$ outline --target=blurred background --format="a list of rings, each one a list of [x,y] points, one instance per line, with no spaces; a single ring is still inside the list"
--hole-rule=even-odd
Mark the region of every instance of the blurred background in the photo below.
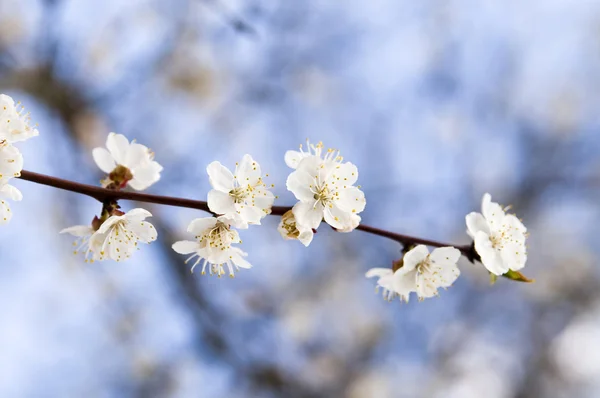
[[[276,186],[280,206],[295,203],[285,186],[284,152],[309,139],[340,149],[345,158],[358,165],[367,202],[362,222],[402,233],[459,244],[468,243],[463,216],[479,207],[484,192],[506,206],[510,203],[529,229],[529,261],[524,274],[537,280],[531,285],[502,280],[492,287],[483,266],[460,260],[461,278],[439,298],[405,304],[384,302],[364,275],[368,268],[388,266],[399,257],[399,244],[359,232],[340,234],[322,226],[310,247],[280,239],[275,216],[241,234],[253,268],[232,279],[194,275],[169,245],[186,236],[188,221],[206,214],[191,210],[122,202],[124,211],[141,205],[151,211],[160,240],[137,253],[128,263],[87,263],[72,254],[72,237],[57,234],[63,227],[89,223],[102,206],[92,199],[23,181],[13,183],[24,192],[24,201],[12,204],[14,218],[0,230],[0,397],[8,397],[546,397],[600,397],[600,89],[600,0],[325,1],[205,0],[60,1],[0,0],[0,90],[21,101],[39,125],[40,136],[21,145],[26,169],[86,183],[98,183],[102,176],[90,156],[112,130],[151,147],[166,170],[149,192],[204,200],[210,187],[204,168],[214,159],[232,167],[246,152],[253,155]]]

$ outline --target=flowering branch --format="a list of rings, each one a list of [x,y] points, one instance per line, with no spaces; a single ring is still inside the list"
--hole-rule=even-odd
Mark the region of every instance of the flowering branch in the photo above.
[[[293,207],[272,205],[276,197],[264,180],[260,165],[247,153],[232,171],[217,161],[211,162],[206,169],[212,189],[204,201],[123,191],[126,186],[140,192],[158,181],[163,168],[154,158],[154,153],[147,147],[120,134],[109,133],[105,147],[97,147],[91,152],[95,162],[107,176],[101,182],[101,188],[23,170],[23,156],[13,144],[37,136],[39,131],[29,125],[29,115],[8,96],[0,94],[0,197],[18,201],[22,199],[22,192],[8,183],[11,178],[18,178],[92,197],[102,203],[102,212],[88,224],[69,227],[60,231],[77,237],[74,253],[85,252],[85,261],[126,260],[139,248],[138,243],[151,243],[157,239],[157,230],[145,219],[152,216],[146,209],[136,208],[125,213],[120,210],[118,200],[129,200],[208,211],[212,216],[191,220],[187,230],[195,239],[175,242],[172,247],[175,252],[189,256],[185,262],[192,261],[191,272],[199,264],[204,274],[223,276],[227,268],[231,277],[242,268],[253,267],[245,258],[248,254],[234,245],[241,243],[237,229],[247,229],[251,225],[260,225],[260,220],[268,215],[282,216],[278,228],[283,239],[300,241],[305,247],[310,244],[320,224],[324,222],[338,232],[347,233],[356,229],[402,243],[402,258],[392,262],[392,268],[372,268],[366,273],[366,277],[378,277],[377,285],[383,289],[385,298],[398,297],[406,302],[413,291],[421,299],[438,295],[438,288],[450,287],[461,273],[456,263],[462,254],[472,262],[480,261],[492,275],[492,282],[499,276],[525,282],[530,281],[519,272],[527,260],[527,229],[514,214],[509,214],[486,193],[482,200],[482,213],[472,212],[466,216],[467,232],[473,244],[458,246],[396,233],[362,224],[360,214],[366,207],[365,193],[356,184],[359,172],[355,164],[344,161],[338,150],[325,148],[321,142],[315,145],[307,141],[306,151],[301,145],[298,151],[288,150],[284,156],[285,164],[293,170],[287,177],[286,187],[299,200]],[[13,216],[8,203],[0,199],[0,224],[7,224]],[[435,247],[431,254],[427,246]]]
[[[71,181],[50,176],[29,171],[21,170],[20,179],[88,196],[102,203],[119,200],[129,200],[170,206],[187,208],[200,210],[211,213],[207,203],[204,201],[173,197],[115,190],[103,188]],[[417,245],[421,244],[434,247],[441,247],[454,246],[470,259],[472,255],[473,251],[472,245],[467,245],[459,246],[396,233],[363,224],[359,224],[356,229],[375,235],[384,237],[395,241],[405,246]],[[270,215],[283,216],[286,212],[290,211],[293,207],[283,206],[272,206]]]

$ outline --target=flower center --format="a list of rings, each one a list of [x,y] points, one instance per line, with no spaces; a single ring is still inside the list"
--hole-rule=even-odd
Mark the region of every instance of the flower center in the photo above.
[[[233,198],[235,203],[242,203],[248,196],[248,190],[240,187],[236,187],[229,192],[229,195]]]
[[[423,274],[429,272],[430,272],[430,267],[431,263],[429,257],[429,255],[426,259],[417,265],[417,271],[419,274]]]
[[[334,196],[333,192],[329,189],[327,184],[323,185],[325,186],[319,187],[317,185],[317,189],[314,192],[314,198],[317,202],[321,202],[324,206],[325,205],[331,201],[332,201]]]
[[[214,228],[213,228],[207,232],[202,236],[201,241],[205,241],[210,248],[222,250],[227,250],[231,247],[231,243],[234,237],[234,233],[231,231],[227,225],[221,222],[217,222]]]

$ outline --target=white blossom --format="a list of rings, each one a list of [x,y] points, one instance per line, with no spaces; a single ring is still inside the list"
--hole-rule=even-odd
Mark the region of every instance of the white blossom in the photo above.
[[[21,173],[23,166],[23,157],[19,150],[15,147],[6,141],[0,141],[0,179],[9,179],[15,177],[19,177]]]
[[[511,270],[517,271],[524,267],[527,259],[526,241],[527,230],[520,220],[514,214],[506,214],[504,209],[497,203],[491,201],[491,195],[487,193],[482,198],[482,213],[472,212],[466,216],[467,232],[474,240],[475,248],[480,257],[483,264],[490,272],[496,275],[501,275]]]
[[[208,194],[208,205],[211,211],[217,214],[222,215],[232,220],[234,225],[238,228],[247,228],[249,223],[260,225],[260,220],[270,213],[275,197],[267,188],[263,181],[260,166],[250,155],[246,154],[239,163],[236,163],[236,168],[234,173],[217,161],[210,163],[207,168],[210,182],[213,188]]]
[[[395,292],[406,297],[412,292],[416,292],[417,296],[421,299],[427,298],[438,295],[438,288],[445,288],[451,286],[460,274],[459,270],[456,263],[460,257],[460,252],[457,248],[449,247],[435,248],[430,255],[426,246],[422,245],[418,245],[406,253],[403,258],[403,265],[394,273],[393,280],[393,288]]]
[[[300,144],[299,151],[289,150],[285,152],[284,159],[287,166],[293,169],[297,169],[299,162],[308,157],[315,156],[321,158],[324,146],[322,142],[320,142],[317,144],[310,144],[309,139],[306,140],[307,144],[306,147],[307,151],[305,152],[302,144]],[[332,150],[328,150],[327,155],[330,157],[340,155]]]
[[[103,185],[107,185],[113,182],[117,182],[121,185],[127,184],[136,190],[144,190],[156,182],[160,179],[160,173],[163,169],[161,165],[154,160],[154,154],[149,148],[134,141],[130,142],[124,135],[113,133],[109,133],[106,143],[106,149],[101,147],[93,149],[93,158],[100,169],[104,172],[109,174],[109,178],[103,181]]]
[[[78,238],[73,242],[74,249],[72,253],[76,254],[80,253],[84,253],[85,259],[86,262],[91,261],[93,262],[95,258],[94,253],[90,247],[90,240],[95,231],[91,226],[87,225],[77,225],[70,227],[66,228],[60,231],[60,233],[68,233]]]
[[[138,247],[138,242],[149,243],[157,239],[157,231],[152,224],[144,220],[148,217],[152,216],[150,212],[139,207],[121,215],[114,215],[105,220],[95,232],[92,227],[80,225],[64,229],[60,233],[69,233],[79,238],[75,242],[76,247],[75,252],[84,252],[86,260],[95,261],[99,261],[110,259],[117,261],[121,261],[129,258]]]
[[[328,156],[323,159],[316,155],[304,157],[298,164],[296,170],[289,175],[286,183],[287,189],[291,191],[299,201],[292,209],[297,222],[308,228],[317,229],[323,219],[331,226],[339,230],[348,231],[354,229],[358,224],[358,220],[355,216],[364,210],[366,203],[364,193],[354,185],[358,177],[357,167],[350,162],[342,163],[340,155]]]
[[[184,262],[187,263],[195,258],[196,259],[191,268],[192,273],[198,264],[202,264],[202,275],[206,274],[206,269],[208,265],[210,275],[216,275],[220,277],[225,274],[225,266],[227,267],[230,276],[234,277],[234,271],[240,268],[251,268],[251,264],[247,262],[244,258],[247,254],[240,249],[231,245],[241,242],[237,231],[231,228],[231,219],[221,216],[217,218],[213,217],[199,218],[192,221],[189,225],[187,231],[195,235],[196,240],[192,241],[178,241],[171,246],[177,253],[184,254],[193,254]]]
[[[367,278],[378,277],[376,289],[377,293],[381,287],[382,293],[383,298],[387,301],[392,301],[394,298],[399,297],[400,301],[404,301],[408,302],[409,298],[408,293],[404,294],[400,294],[396,292],[393,286],[393,281],[394,271],[389,268],[370,268],[365,275]]]
[[[297,224],[294,216],[291,210],[285,213],[282,217],[280,222],[278,226],[278,230],[284,239],[289,240],[299,240],[304,246],[308,246],[311,242],[313,238],[314,234],[313,229]]]
[[[22,194],[18,189],[11,185],[7,183],[8,179],[2,178],[0,181],[0,198],[0,225],[8,223],[12,217],[12,213],[8,203],[8,202],[3,199],[10,199],[14,201],[18,201],[22,200]]]
[[[0,94],[0,141],[4,141],[10,144],[16,142],[26,140],[39,134],[37,129],[30,126],[30,117],[29,113],[25,113],[20,103],[15,104],[14,100],[9,96],[4,94]]]

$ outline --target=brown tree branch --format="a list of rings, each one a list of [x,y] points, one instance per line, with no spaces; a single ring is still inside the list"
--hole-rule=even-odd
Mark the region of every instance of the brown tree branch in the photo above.
[[[132,200],[141,202],[196,209],[211,213],[206,201],[202,201],[182,198],[123,191],[112,190],[66,180],[33,172],[22,170],[20,178],[31,182],[77,193],[91,197],[103,203],[112,200]],[[462,254],[471,260],[473,255],[473,249],[471,245],[454,245],[396,233],[362,224],[360,224],[356,229],[372,234],[390,239],[407,246],[421,244],[434,247],[440,247],[453,246],[460,250]],[[280,216],[291,209],[291,207],[283,206],[273,206],[270,214]]]

